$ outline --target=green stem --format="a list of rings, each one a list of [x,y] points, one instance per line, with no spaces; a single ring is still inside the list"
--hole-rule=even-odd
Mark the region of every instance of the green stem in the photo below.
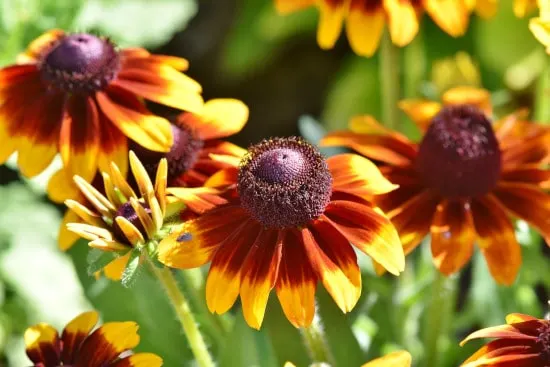
[[[403,88],[405,98],[417,98],[420,94],[420,88],[426,71],[427,63],[425,49],[424,39],[421,29],[410,44],[405,47],[403,51],[404,67],[404,84]]]
[[[334,360],[325,337],[321,319],[316,315],[312,323],[309,327],[300,329],[303,340],[311,358],[314,363],[319,363],[324,362],[334,366]]]
[[[167,267],[159,268],[149,260],[153,273],[162,285],[177,315],[195,358],[198,366],[203,367],[212,367],[215,365],[192,313],[187,300],[184,295],[180,290],[176,280],[170,270]]]
[[[392,42],[389,33],[385,31],[381,40],[379,64],[379,72],[382,95],[382,116],[384,124],[389,127],[394,129],[398,129],[400,113],[398,108],[398,104],[401,92],[400,86],[399,50]]]
[[[425,352],[425,360],[423,365],[430,366],[438,366],[441,362],[439,359],[442,354],[440,349],[441,345],[442,337],[446,335],[454,307],[456,294],[456,283],[454,279],[448,278],[435,269],[436,273],[433,286],[431,299],[426,311],[426,321],[425,328],[426,332],[424,340]]]
[[[541,123],[546,124],[550,124],[550,103],[549,105],[548,100],[550,93],[550,59],[546,55],[545,65],[538,79],[536,87],[535,103],[534,110],[534,120]]]

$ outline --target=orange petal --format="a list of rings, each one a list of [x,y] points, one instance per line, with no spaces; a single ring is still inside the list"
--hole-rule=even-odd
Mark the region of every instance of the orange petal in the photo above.
[[[99,148],[99,121],[97,108],[95,102],[90,98],[83,97],[72,95],[66,102],[59,143],[61,156],[64,164],[70,176],[78,175],[89,182],[94,178],[97,170],[97,159]]]
[[[211,264],[206,283],[206,299],[209,310],[213,313],[223,314],[229,310],[235,302],[239,294],[240,286],[241,270],[248,254],[258,235],[261,228],[255,221],[249,220],[242,224],[221,244],[214,257]]]
[[[494,196],[489,194],[484,197],[472,201],[471,206],[473,215],[473,219],[478,238],[477,242],[481,249],[485,257],[492,275],[495,280],[500,284],[511,285],[515,280],[521,265],[521,250],[515,236],[514,228],[507,214],[502,206]]]
[[[331,49],[340,35],[346,11],[346,1],[340,0],[333,1],[327,0],[320,0],[318,3],[320,14],[320,16],[317,33],[317,42],[322,49]]]
[[[406,351],[397,351],[392,353],[391,353],[384,356],[376,359],[363,365],[362,367],[410,367],[412,362],[412,358],[410,354]]]
[[[441,273],[446,275],[450,275],[461,269],[470,259],[473,253],[473,245],[476,237],[473,225],[472,215],[469,205],[460,201],[448,201],[446,200],[438,205],[431,227],[431,246],[434,263]]]
[[[170,150],[173,141],[170,123],[166,120],[157,116],[150,114],[135,96],[121,89],[111,86],[104,92],[96,92],[96,98],[100,108],[107,118],[119,128],[125,135],[144,147],[154,151],[166,152]]]
[[[454,37],[462,36],[466,31],[468,25],[469,13],[465,3],[461,0],[425,0],[424,5],[427,12],[438,26],[448,34]]]
[[[223,138],[237,133],[242,130],[248,119],[249,113],[249,109],[242,101],[234,99],[213,99],[206,102],[202,111],[198,114],[194,115],[190,113],[183,113],[178,117],[178,121],[192,127],[199,137],[204,140]]]
[[[422,132],[425,132],[431,123],[433,118],[438,114],[441,109],[441,104],[437,102],[421,100],[411,99],[407,99],[399,102],[398,106],[417,126]]]
[[[78,188],[74,183],[72,176],[65,168],[61,168],[61,169],[54,173],[48,182],[47,191],[49,199],[57,203],[62,203],[68,199],[74,199],[78,200],[82,196]]]
[[[249,217],[239,206],[224,206],[210,211],[196,219],[188,221],[182,224],[180,229],[172,233],[161,241],[158,248],[159,254],[159,261],[170,267],[181,268],[194,268],[203,265],[212,259],[216,251],[226,238],[241,224],[246,221]]]
[[[376,165],[367,159],[354,154],[340,154],[327,159],[327,163],[331,174],[333,178],[333,191],[339,191],[359,196],[376,195],[387,193],[396,189],[398,186],[391,183],[382,175]]]
[[[532,320],[512,325],[502,325],[490,327],[473,332],[460,342],[461,347],[470,340],[482,338],[499,338],[523,340],[527,341],[532,340],[537,340],[538,335],[537,330],[543,324],[538,320]],[[532,331],[531,335],[524,332],[526,331]]]
[[[513,215],[526,221],[533,226],[548,240],[550,239],[550,196],[534,185],[515,183],[499,183],[497,187],[494,191],[494,194],[497,198],[506,208]]]
[[[406,142],[389,135],[360,134],[346,131],[328,133],[321,141],[320,146],[343,146],[351,148],[362,155],[375,160],[397,166],[409,166],[416,155],[417,150],[416,145]]]
[[[113,363],[108,366],[111,367],[161,367],[163,364],[163,360],[158,356],[154,354],[148,353],[138,353],[124,358],[120,359]]]
[[[102,270],[105,276],[110,279],[115,281],[119,281],[122,277],[122,275],[130,258],[131,251],[127,251],[129,252],[124,255],[119,257],[107,264]]]
[[[417,12],[410,1],[392,0],[384,0],[384,7],[389,19],[389,29],[392,42],[397,45],[402,47],[410,43],[418,33],[419,25]]]
[[[71,321],[63,330],[62,335],[63,351],[62,349],[61,359],[64,364],[72,365],[75,361],[75,359],[81,344],[97,323],[99,318],[98,312],[90,311],[81,314]]]
[[[277,295],[282,307],[284,313],[288,320],[296,327],[306,327],[310,325],[313,319],[315,311],[315,293],[317,282],[317,278],[307,256],[301,239],[298,234],[293,231],[288,231],[286,235],[283,246],[278,278],[276,286]]]
[[[364,1],[356,0],[352,0],[347,18],[346,29],[347,36],[351,47],[357,55],[369,57],[375,53],[377,49],[384,30],[385,16],[384,9],[380,6],[375,8],[369,7],[369,9]]]
[[[232,185],[236,184],[237,180],[238,172],[239,172],[238,167],[231,167],[219,171],[210,177],[204,184],[205,187],[223,187]]]
[[[283,242],[278,230],[262,229],[256,239],[242,267],[242,272],[240,293],[244,318],[249,326],[259,330],[263,321],[265,310],[271,289],[275,286],[277,279],[279,264],[281,259]]]
[[[511,313],[513,314],[508,314],[506,317],[506,323],[508,324],[512,324],[527,321],[537,320],[536,318],[529,315],[517,313]]]
[[[27,355],[32,362],[38,365],[55,366],[59,364],[60,346],[61,348],[58,332],[51,326],[45,323],[40,323],[27,329],[24,334],[24,340],[26,347],[26,351]]]
[[[46,32],[35,39],[30,43],[25,52],[17,56],[17,62],[19,63],[36,62],[40,57],[42,53],[50,47],[58,40],[62,38],[65,34],[63,30],[57,29],[53,29]]]
[[[302,236],[305,246],[306,252],[317,275],[340,309],[345,313],[349,312],[353,309],[361,294],[361,274],[357,262],[357,258],[355,252],[347,239],[335,228],[329,222],[321,220],[316,221],[309,226],[308,230],[302,230]]]
[[[442,99],[444,105],[468,104],[476,106],[484,112],[487,116],[492,117],[492,104],[490,98],[490,94],[487,90],[469,86],[462,86],[450,89],[443,94]]]
[[[506,182],[525,183],[529,184],[533,184],[540,187],[547,187],[550,183],[550,170],[542,168],[537,164],[528,164],[517,167],[511,168],[501,173],[500,180]]]
[[[108,365],[112,362],[116,361],[120,353],[125,352],[134,348],[139,344],[140,336],[137,334],[138,326],[135,322],[110,322],[105,324],[93,332],[82,344],[75,361],[75,365],[79,366],[82,365],[92,367],[98,367]]]
[[[505,339],[498,339],[490,342],[482,347],[461,365],[463,367],[505,366],[522,367],[532,367],[535,362],[539,357],[538,353],[529,353],[530,346],[522,345],[523,340]]]
[[[379,263],[391,273],[397,275],[404,270],[405,262],[402,246],[397,233],[394,227],[387,218],[372,208],[361,204],[349,201],[331,201],[325,211],[325,218],[349,240],[356,247],[370,256]]]
[[[59,248],[63,251],[65,251],[72,247],[75,242],[81,237],[74,232],[67,230],[67,223],[80,223],[82,222],[78,215],[72,211],[73,210],[68,209],[65,214],[61,223],[59,230],[58,238],[58,242]]]
[[[315,4],[315,0],[275,0],[275,6],[277,11],[281,14],[286,14],[301,10]]]

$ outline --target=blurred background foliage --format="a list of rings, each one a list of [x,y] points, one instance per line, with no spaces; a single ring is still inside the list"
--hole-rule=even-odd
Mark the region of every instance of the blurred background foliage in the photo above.
[[[121,46],[143,46],[157,52],[186,57],[191,63],[189,74],[203,84],[205,98],[226,97],[240,98],[251,107],[250,122],[234,141],[245,146],[265,136],[300,134],[315,142],[327,130],[345,128],[350,117],[365,112],[380,118],[380,94],[377,58],[365,59],[352,54],[343,37],[332,52],[322,52],[314,42],[318,14],[314,9],[283,17],[276,14],[271,0],[86,0],[0,0],[0,67],[11,63],[32,39],[50,28],[95,32],[108,35]],[[57,251],[56,236],[63,209],[48,202],[43,192],[48,173],[32,181],[22,179],[11,165],[0,166],[0,366],[28,366],[21,337],[26,326],[44,320],[60,328],[80,311],[97,308],[105,320],[137,320],[142,339],[139,349],[160,354],[168,367],[188,365],[191,356],[179,327],[156,282],[145,272],[131,289],[86,274],[87,247],[80,242],[67,253]],[[445,333],[436,340],[444,350],[439,366],[455,366],[475,350],[475,342],[461,349],[457,342],[469,332],[480,327],[502,323],[507,312],[522,312],[543,317],[550,287],[549,248],[522,222],[516,223],[523,250],[523,267],[514,287],[497,287],[480,255],[457,276],[445,280],[445,293],[432,295],[435,272],[426,243],[408,259],[407,270],[400,278],[375,276],[368,258],[360,256],[364,288],[359,304],[350,315],[344,316],[321,289],[317,304],[338,366],[356,366],[381,354],[401,347],[410,351],[417,366],[423,366],[424,344],[429,339],[430,321],[426,319],[433,296],[445,299],[444,304],[454,310],[452,319],[441,320]],[[491,91],[497,114],[528,106],[540,122],[547,122],[549,105],[534,97],[537,83],[548,83],[547,78],[539,78],[548,63],[544,51],[527,29],[528,19],[517,19],[512,13],[511,0],[502,0],[497,16],[489,21],[473,17],[467,35],[453,40],[424,16],[420,36],[400,52],[404,96],[437,98],[443,91],[457,84],[483,85]],[[261,333],[248,328],[237,306],[232,314],[221,318],[206,313],[204,297],[194,297],[191,302],[220,366],[282,366],[287,359],[302,367],[310,362],[297,331],[285,319],[277,302],[270,302]],[[205,280],[199,272],[190,285],[181,279],[183,289],[202,288]],[[414,137],[419,133],[408,123],[403,131]]]

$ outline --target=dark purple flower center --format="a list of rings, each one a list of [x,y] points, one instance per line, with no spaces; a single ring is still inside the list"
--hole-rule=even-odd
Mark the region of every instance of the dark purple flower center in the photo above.
[[[53,87],[64,92],[87,93],[102,89],[108,85],[111,80],[115,78],[120,66],[119,55],[114,46],[109,40],[82,33],[65,36],[54,44],[42,57],[38,65],[44,80]]]
[[[483,112],[474,106],[468,105],[445,106],[434,118],[425,135],[420,145],[416,163],[416,168],[425,185],[437,191],[443,196],[449,198],[464,198],[482,196],[494,188],[499,178],[501,170],[501,154],[498,143],[490,122]]]
[[[144,148],[133,141],[130,144],[130,149],[134,151],[146,169],[150,177],[154,180],[156,172],[160,159],[166,158],[168,162],[168,183],[172,182],[181,175],[193,167],[197,160],[201,150],[204,145],[204,141],[200,139],[188,125],[176,122],[171,124],[173,137],[173,143],[171,149],[168,153],[155,152]]]
[[[130,203],[131,202],[126,202],[118,208],[115,217],[121,216],[128,220],[133,225],[140,231],[144,238],[148,238],[145,229],[138,216],[136,212]],[[113,232],[117,240],[121,242],[126,244],[131,245],[130,241],[126,237],[124,233],[120,227],[115,221],[113,224]],[[147,205],[143,203],[141,203],[142,206],[148,214],[151,214],[151,211]]]
[[[537,343],[540,347],[540,355],[543,361],[548,363],[544,365],[550,365],[550,321],[544,319],[544,324],[538,329],[539,335],[537,339]]]
[[[328,169],[326,162],[318,150],[308,143],[298,138],[276,138],[263,141],[249,148],[248,152],[241,162],[238,178],[238,190],[242,206],[248,211],[251,216],[266,227],[273,228],[283,228],[300,227],[317,218],[323,213],[330,200],[332,189],[332,177]]]

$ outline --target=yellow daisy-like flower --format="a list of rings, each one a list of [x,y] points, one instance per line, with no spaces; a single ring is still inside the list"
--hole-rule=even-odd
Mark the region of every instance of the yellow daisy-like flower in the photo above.
[[[370,57],[376,52],[386,23],[393,43],[399,46],[404,46],[410,43],[418,33],[420,20],[422,13],[427,12],[443,31],[454,37],[462,36],[467,29],[470,11],[464,0],[275,0],[275,4],[278,11],[283,14],[290,13],[308,7],[316,5],[320,12],[320,17],[317,34],[317,40],[320,47],[324,49],[331,49],[337,41],[345,21],[347,36],[351,47],[357,55]]]
[[[27,329],[24,335],[24,339],[26,346],[26,352],[34,367],[55,367],[60,366],[93,367],[103,366],[118,367],[161,367],[163,362],[159,356],[149,353],[138,353],[134,354],[128,353],[139,344],[140,338],[137,333],[138,325],[134,322],[109,322],[93,330],[98,321],[98,312],[90,311],[81,314],[67,324],[60,336],[56,329],[45,323],[40,323]]]
[[[371,361],[364,364],[360,367],[410,367],[412,362],[412,358],[410,354],[406,351],[397,351],[392,353],[391,353],[384,356]],[[292,363],[287,361],[283,367],[297,367]]]
[[[130,259],[145,252],[154,257],[156,249],[154,244],[163,237],[161,231],[165,218],[175,211],[172,207],[168,205],[166,193],[168,169],[166,159],[161,160],[157,169],[155,183],[152,183],[146,170],[134,153],[130,151],[130,167],[139,190],[139,196],[131,187],[115,164],[111,164],[110,173],[103,173],[105,196],[79,176],[75,176],[75,182],[86,199],[87,203],[80,203],[74,200],[67,200],[66,204],[74,214],[75,221],[79,219],[78,223],[67,223],[67,229],[90,241],[88,246],[113,254],[113,260],[103,268],[106,276],[115,280],[119,280]],[[214,195],[218,190],[211,188],[188,188],[190,194],[208,191]],[[219,203],[226,203],[221,197]],[[173,202],[176,206],[180,204]]]

